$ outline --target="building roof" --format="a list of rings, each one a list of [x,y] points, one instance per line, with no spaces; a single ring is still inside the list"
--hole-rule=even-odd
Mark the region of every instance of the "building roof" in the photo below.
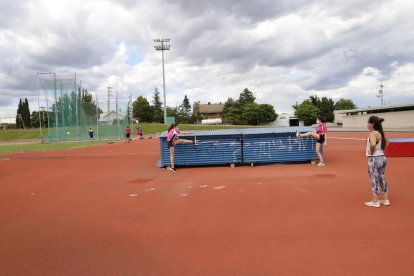
[[[224,104],[199,104],[199,113],[205,114],[212,113],[222,113],[224,106]]]
[[[414,109],[414,103],[407,103],[403,104],[393,105],[380,106],[364,108],[353,109],[349,110],[338,110],[337,112],[341,114],[353,113],[362,112],[379,112],[377,113],[384,112],[397,111],[401,111],[405,109],[410,110]]]

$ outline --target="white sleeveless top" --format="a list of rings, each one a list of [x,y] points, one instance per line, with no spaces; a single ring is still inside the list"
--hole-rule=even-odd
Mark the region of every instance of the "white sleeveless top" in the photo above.
[[[370,142],[369,138],[367,138],[366,149],[366,156],[372,157],[373,156],[383,156],[384,154],[384,152],[381,147],[382,142],[382,138],[376,145],[375,150],[373,154],[369,154],[370,146]]]

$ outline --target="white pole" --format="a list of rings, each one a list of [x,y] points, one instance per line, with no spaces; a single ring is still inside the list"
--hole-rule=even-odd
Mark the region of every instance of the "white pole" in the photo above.
[[[54,74],[54,88],[55,104],[55,123],[56,139],[56,143],[59,139],[58,128],[58,121],[57,104],[57,92],[56,77],[56,73],[52,73]]]
[[[98,102],[98,92],[96,92],[95,96],[96,94],[96,137],[98,141],[99,137],[99,125],[98,118],[99,120],[98,116],[99,118],[98,109],[99,111]]]
[[[164,50],[162,50],[162,61],[163,77],[163,82],[164,104],[164,124],[167,124],[167,118],[166,107],[167,105],[166,100],[166,96],[165,81],[165,77],[164,60]],[[164,48],[163,43],[162,41],[161,44],[162,48]]]
[[[117,123],[118,129],[118,136],[120,140],[121,138],[121,134],[119,121],[118,116],[118,92],[116,92],[116,108],[115,115]]]
[[[74,88],[75,96],[76,112],[76,117],[77,133],[78,141],[80,140],[79,129],[79,120],[78,103],[78,99],[81,97],[78,97],[78,91],[76,83],[76,74],[75,72],[75,77]],[[81,81],[80,79],[80,84],[79,89],[81,89]]]
[[[37,84],[38,101],[38,113],[39,125],[40,133],[41,143],[43,143],[42,126],[41,127],[42,121],[41,121],[40,104],[40,100],[39,83],[39,73],[36,74]]]

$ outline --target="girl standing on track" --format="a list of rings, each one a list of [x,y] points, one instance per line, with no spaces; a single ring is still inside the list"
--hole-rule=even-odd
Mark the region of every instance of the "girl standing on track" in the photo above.
[[[297,137],[312,137],[316,139],[316,144],[315,148],[317,155],[319,159],[319,164],[318,162],[317,166],[325,166],[325,164],[322,155],[320,151],[323,143],[326,147],[327,145],[327,130],[326,121],[325,117],[321,116],[317,116],[317,124],[316,131],[314,132],[309,132],[301,134],[302,133],[297,132]]]
[[[130,138],[131,130],[129,126],[127,126],[125,130],[125,134],[126,142],[129,143],[130,143],[131,139]]]
[[[366,206],[374,207],[378,208],[382,204],[387,206],[391,204],[388,198],[388,187],[387,182],[385,178],[385,170],[387,159],[384,154],[384,150],[386,146],[387,142],[382,126],[384,119],[376,116],[371,116],[368,121],[367,127],[370,132],[366,145],[366,155],[368,158],[368,170],[371,181],[373,200],[365,203]],[[379,200],[379,187],[380,185],[383,194],[383,198]]]
[[[195,141],[177,138],[179,133],[184,134],[192,134],[192,132],[188,132],[180,131],[178,127],[178,123],[174,123],[172,124],[171,124],[168,130],[167,140],[170,153],[170,160],[171,164],[169,168],[170,171],[175,172],[176,172],[176,170],[174,164],[175,145],[177,144],[184,143],[195,143]]]

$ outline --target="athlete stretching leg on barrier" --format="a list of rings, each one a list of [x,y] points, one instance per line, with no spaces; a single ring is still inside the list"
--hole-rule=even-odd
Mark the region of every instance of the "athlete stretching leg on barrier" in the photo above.
[[[316,144],[315,149],[320,162],[316,165],[321,166],[325,166],[325,165],[322,154],[320,152],[322,144],[327,145],[327,132],[326,119],[322,116],[318,116],[317,119],[317,127],[315,132],[312,132],[302,133],[297,132],[297,137],[312,137],[316,139]]]
[[[178,136],[179,133],[184,134],[192,134],[192,132],[188,132],[180,131],[177,126],[178,126],[178,123],[175,123],[171,124],[168,130],[167,140],[170,153],[170,160],[171,166],[170,164],[169,170],[173,172],[177,172],[176,171],[174,164],[175,145],[182,143],[195,143],[195,139],[194,141],[192,140],[180,139]]]

